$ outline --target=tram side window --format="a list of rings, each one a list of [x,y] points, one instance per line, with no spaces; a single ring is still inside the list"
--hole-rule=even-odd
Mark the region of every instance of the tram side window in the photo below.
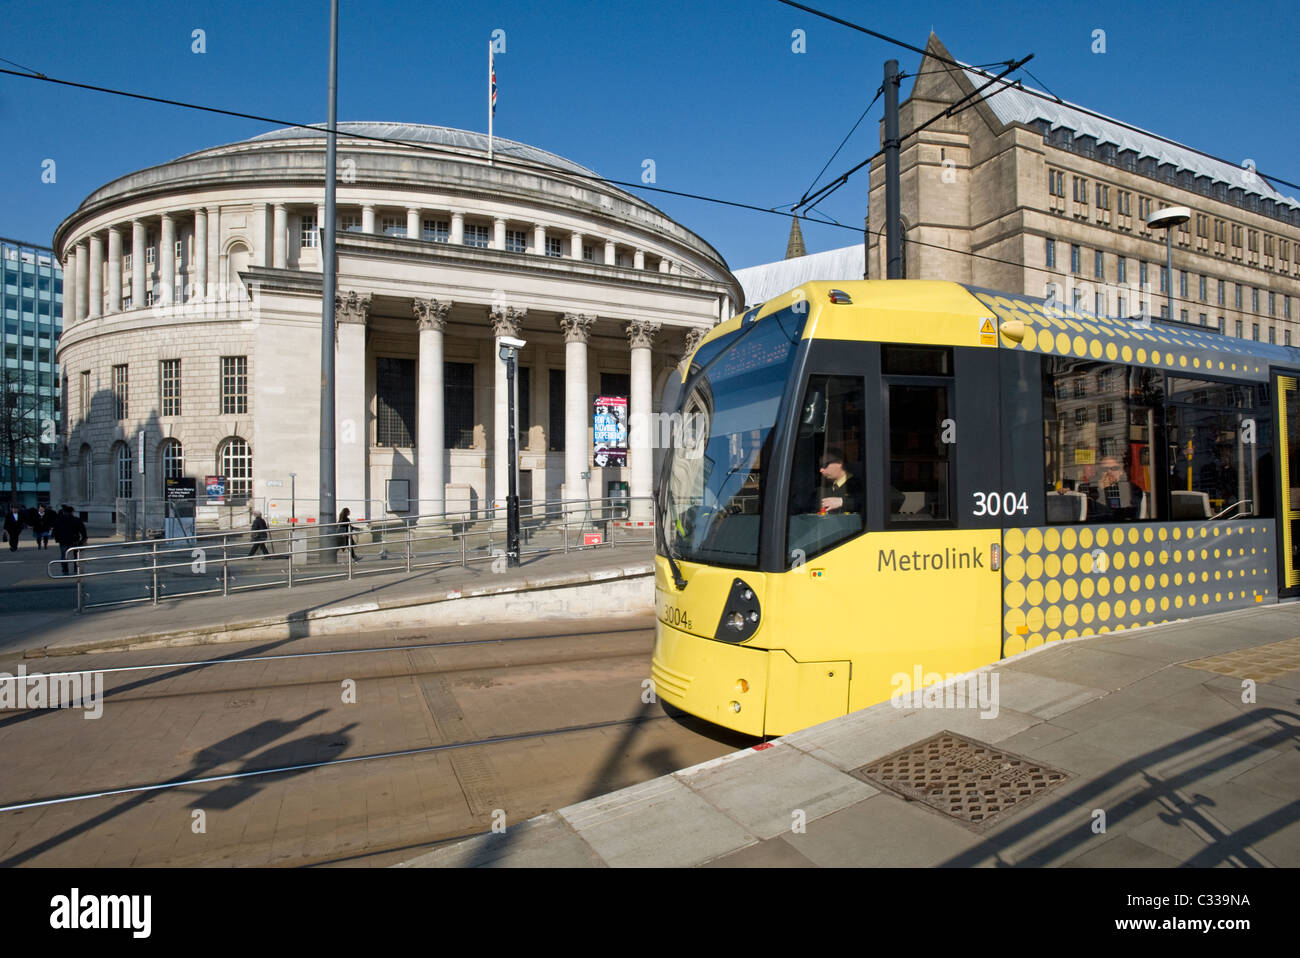
[[[1267,389],[1263,384],[1226,383],[1171,376],[1168,381],[1168,404],[1167,411],[1170,518],[1176,520],[1269,517],[1273,514],[1272,424]]]
[[[787,535],[787,560],[791,563],[820,553],[862,532],[865,527],[865,408],[863,379],[843,376],[812,375],[801,401],[792,465]]]
[[[1046,511],[1048,523],[1117,523],[1165,519],[1152,452],[1160,440],[1164,375],[1158,370],[1053,356],[1046,368],[1043,394],[1046,461]]]
[[[891,526],[917,522],[945,522],[951,520],[951,445],[944,441],[945,424],[952,416],[951,350],[946,348],[903,346],[885,346],[882,350],[882,365],[888,396],[888,428],[889,480],[888,513]]]

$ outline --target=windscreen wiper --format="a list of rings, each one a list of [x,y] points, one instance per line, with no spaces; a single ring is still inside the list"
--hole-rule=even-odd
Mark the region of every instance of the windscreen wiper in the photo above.
[[[656,533],[663,548],[663,554],[669,563],[675,585],[679,591],[684,590],[688,583],[682,576],[668,545],[666,533],[661,522],[655,521]],[[664,519],[667,515],[668,510],[664,509]]]

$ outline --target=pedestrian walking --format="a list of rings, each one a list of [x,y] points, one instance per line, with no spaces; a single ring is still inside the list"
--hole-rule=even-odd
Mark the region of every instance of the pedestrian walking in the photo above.
[[[266,542],[268,538],[267,523],[260,512],[256,512],[251,527],[253,531],[252,540],[254,544],[250,550],[249,557],[253,556],[260,550],[265,557],[270,555]]]
[[[349,508],[344,508],[340,513],[338,519],[339,526],[338,533],[344,543],[337,548],[346,548],[350,550],[352,561],[358,562],[362,560],[357,554],[355,548],[356,544]]]
[[[82,545],[87,541],[87,532],[84,522],[75,515],[70,505],[64,504],[55,518],[52,529],[54,538],[60,549],[63,576],[75,575],[77,571],[77,562],[67,560],[68,549]]]
[[[4,533],[12,553],[17,551],[20,534],[26,523],[20,510],[16,505],[11,505],[5,514],[4,525]]]
[[[38,549],[48,549],[50,539],[55,519],[54,513],[43,504],[37,506],[37,515],[33,527],[34,534],[37,538]]]

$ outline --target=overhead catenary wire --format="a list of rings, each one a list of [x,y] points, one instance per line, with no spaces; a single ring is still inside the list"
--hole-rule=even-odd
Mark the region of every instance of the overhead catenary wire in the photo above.
[[[0,68],[0,73],[84,90],[269,124],[275,126],[302,129],[325,136],[327,132],[322,124],[312,124],[221,108],[47,76],[42,74]],[[791,218],[798,214],[791,212],[783,212],[777,207],[766,207],[707,195],[669,189],[642,183],[613,179],[600,174],[563,170],[564,175],[638,190],[642,190]],[[417,151],[446,156],[461,155],[435,145],[338,129],[335,135],[362,141],[393,144]],[[494,159],[496,166],[517,169],[530,169],[528,164],[508,159],[506,154],[497,153]],[[813,218],[809,221],[861,232],[856,228]]]
[[[846,144],[871,109],[884,93],[883,84],[877,91],[871,102],[867,106],[831,156],[826,162],[798,202],[794,205],[796,209],[803,205],[818,181]]]

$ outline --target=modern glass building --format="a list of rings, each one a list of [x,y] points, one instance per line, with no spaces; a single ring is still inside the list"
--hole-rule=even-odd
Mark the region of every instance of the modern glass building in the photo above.
[[[0,238],[0,284],[3,318],[3,362],[0,366],[0,502],[15,501],[26,508],[50,500],[50,473],[58,442],[60,414],[60,378],[55,356],[62,325],[62,271],[50,248]]]

